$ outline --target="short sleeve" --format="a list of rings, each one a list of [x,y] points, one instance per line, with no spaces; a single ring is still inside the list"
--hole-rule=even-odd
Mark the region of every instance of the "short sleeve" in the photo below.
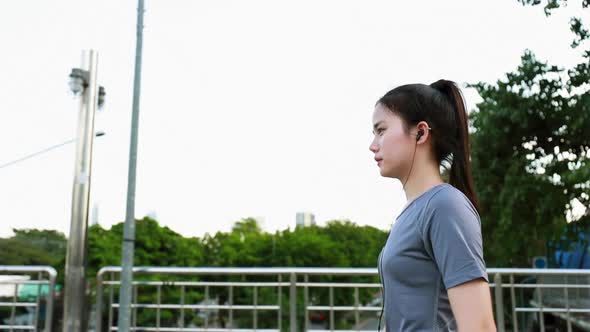
[[[454,188],[449,188],[439,192],[431,198],[427,206],[421,227],[421,231],[426,250],[431,254],[441,274],[445,287],[448,289],[469,281],[482,278],[488,281],[485,263],[483,256],[483,249],[481,227],[479,216],[470,202],[461,192]]]

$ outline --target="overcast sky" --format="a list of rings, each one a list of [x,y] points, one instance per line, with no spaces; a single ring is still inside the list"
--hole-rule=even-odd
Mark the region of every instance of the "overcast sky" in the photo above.
[[[442,77],[459,83],[494,82],[516,67],[525,48],[533,50],[539,58],[564,67],[576,63],[580,55],[570,49],[569,17],[584,14],[574,3],[546,19],[541,7],[522,7],[516,0],[408,1],[315,0],[293,1],[162,1],[146,0],[136,207],[136,218],[155,213],[159,222],[186,236],[201,236],[206,232],[227,231],[235,221],[251,216],[262,218],[265,231],[294,227],[296,211],[314,212],[319,225],[330,219],[346,219],[387,230],[405,201],[399,182],[381,178],[368,147],[372,138],[371,118],[374,102],[389,89],[405,83],[430,83]],[[80,65],[81,50],[91,48],[99,51],[99,83],[107,90],[106,105],[96,117],[95,128],[107,134],[95,140],[93,164],[91,206],[99,205],[99,223],[107,228],[125,218],[137,1],[20,1],[0,1],[0,111],[1,164],[76,137],[78,108],[67,86],[70,69]],[[44,228],[69,233],[75,146],[70,144],[29,160],[0,169],[1,236],[10,236],[12,228]],[[464,91],[471,110],[480,99],[475,91]]]

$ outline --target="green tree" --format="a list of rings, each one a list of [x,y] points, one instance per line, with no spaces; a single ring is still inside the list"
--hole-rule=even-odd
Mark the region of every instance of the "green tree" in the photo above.
[[[0,239],[0,264],[11,265],[45,265],[54,267],[58,273],[57,283],[63,283],[65,272],[65,260],[67,241],[65,236],[60,232],[53,230],[25,229],[13,229],[14,235],[8,239]]]
[[[208,266],[216,266],[221,267],[225,266],[236,267],[272,266],[270,259],[272,248],[272,235],[263,232],[254,218],[246,218],[235,223],[230,233],[218,232],[214,236],[206,235],[203,240],[205,260]]]
[[[136,221],[134,260],[134,266],[201,266],[203,257],[202,242],[197,238],[186,238],[166,227],[160,226],[156,220],[146,217]],[[89,270],[92,277],[100,267],[111,265],[120,265],[121,247],[124,223],[119,223],[112,226],[110,230],[105,230],[99,224],[89,228]]]
[[[67,239],[63,233],[53,230],[23,229],[13,229],[14,234],[13,239],[19,241],[28,243],[44,251],[48,254],[54,256],[65,256],[66,251]]]
[[[590,125],[590,95],[587,84],[590,79],[590,49],[587,44],[588,30],[579,18],[571,18],[570,27],[575,36],[571,46],[575,50],[581,50],[582,62],[572,68],[566,69],[538,60],[530,49],[524,52],[519,68],[494,84],[478,83],[469,86],[476,88],[483,100],[471,114],[472,136],[472,159],[476,186],[481,203],[481,211],[487,262],[489,266],[530,266],[530,257],[545,254],[545,242],[559,234],[566,224],[566,216],[572,212],[572,202],[577,201],[588,207],[590,202],[588,191],[590,187],[590,136],[586,133]],[[549,0],[545,7],[546,16],[566,2],[565,1]],[[526,5],[537,5],[542,2],[538,0],[519,0]],[[588,7],[588,2],[584,0],[584,7]]]
[[[388,233],[370,226],[359,226],[348,220],[342,221],[338,220],[327,221],[326,227],[322,228],[323,232],[329,237],[332,242],[338,245],[338,252],[339,250],[349,263],[341,266],[354,267],[376,267],[378,256],[386,241]]]
[[[0,265],[52,265],[56,262],[56,258],[33,244],[11,238],[9,239],[0,239]]]

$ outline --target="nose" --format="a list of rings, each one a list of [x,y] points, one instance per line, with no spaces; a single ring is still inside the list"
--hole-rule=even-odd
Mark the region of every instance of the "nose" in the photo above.
[[[371,152],[376,153],[379,149],[377,143],[376,145],[374,141],[370,144],[369,148]]]

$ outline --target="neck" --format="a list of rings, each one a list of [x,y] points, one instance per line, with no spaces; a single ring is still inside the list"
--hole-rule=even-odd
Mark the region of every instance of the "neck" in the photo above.
[[[441,177],[438,166],[434,163],[425,163],[420,167],[415,164],[407,182],[404,189],[408,204],[423,193],[435,186],[444,182]]]

